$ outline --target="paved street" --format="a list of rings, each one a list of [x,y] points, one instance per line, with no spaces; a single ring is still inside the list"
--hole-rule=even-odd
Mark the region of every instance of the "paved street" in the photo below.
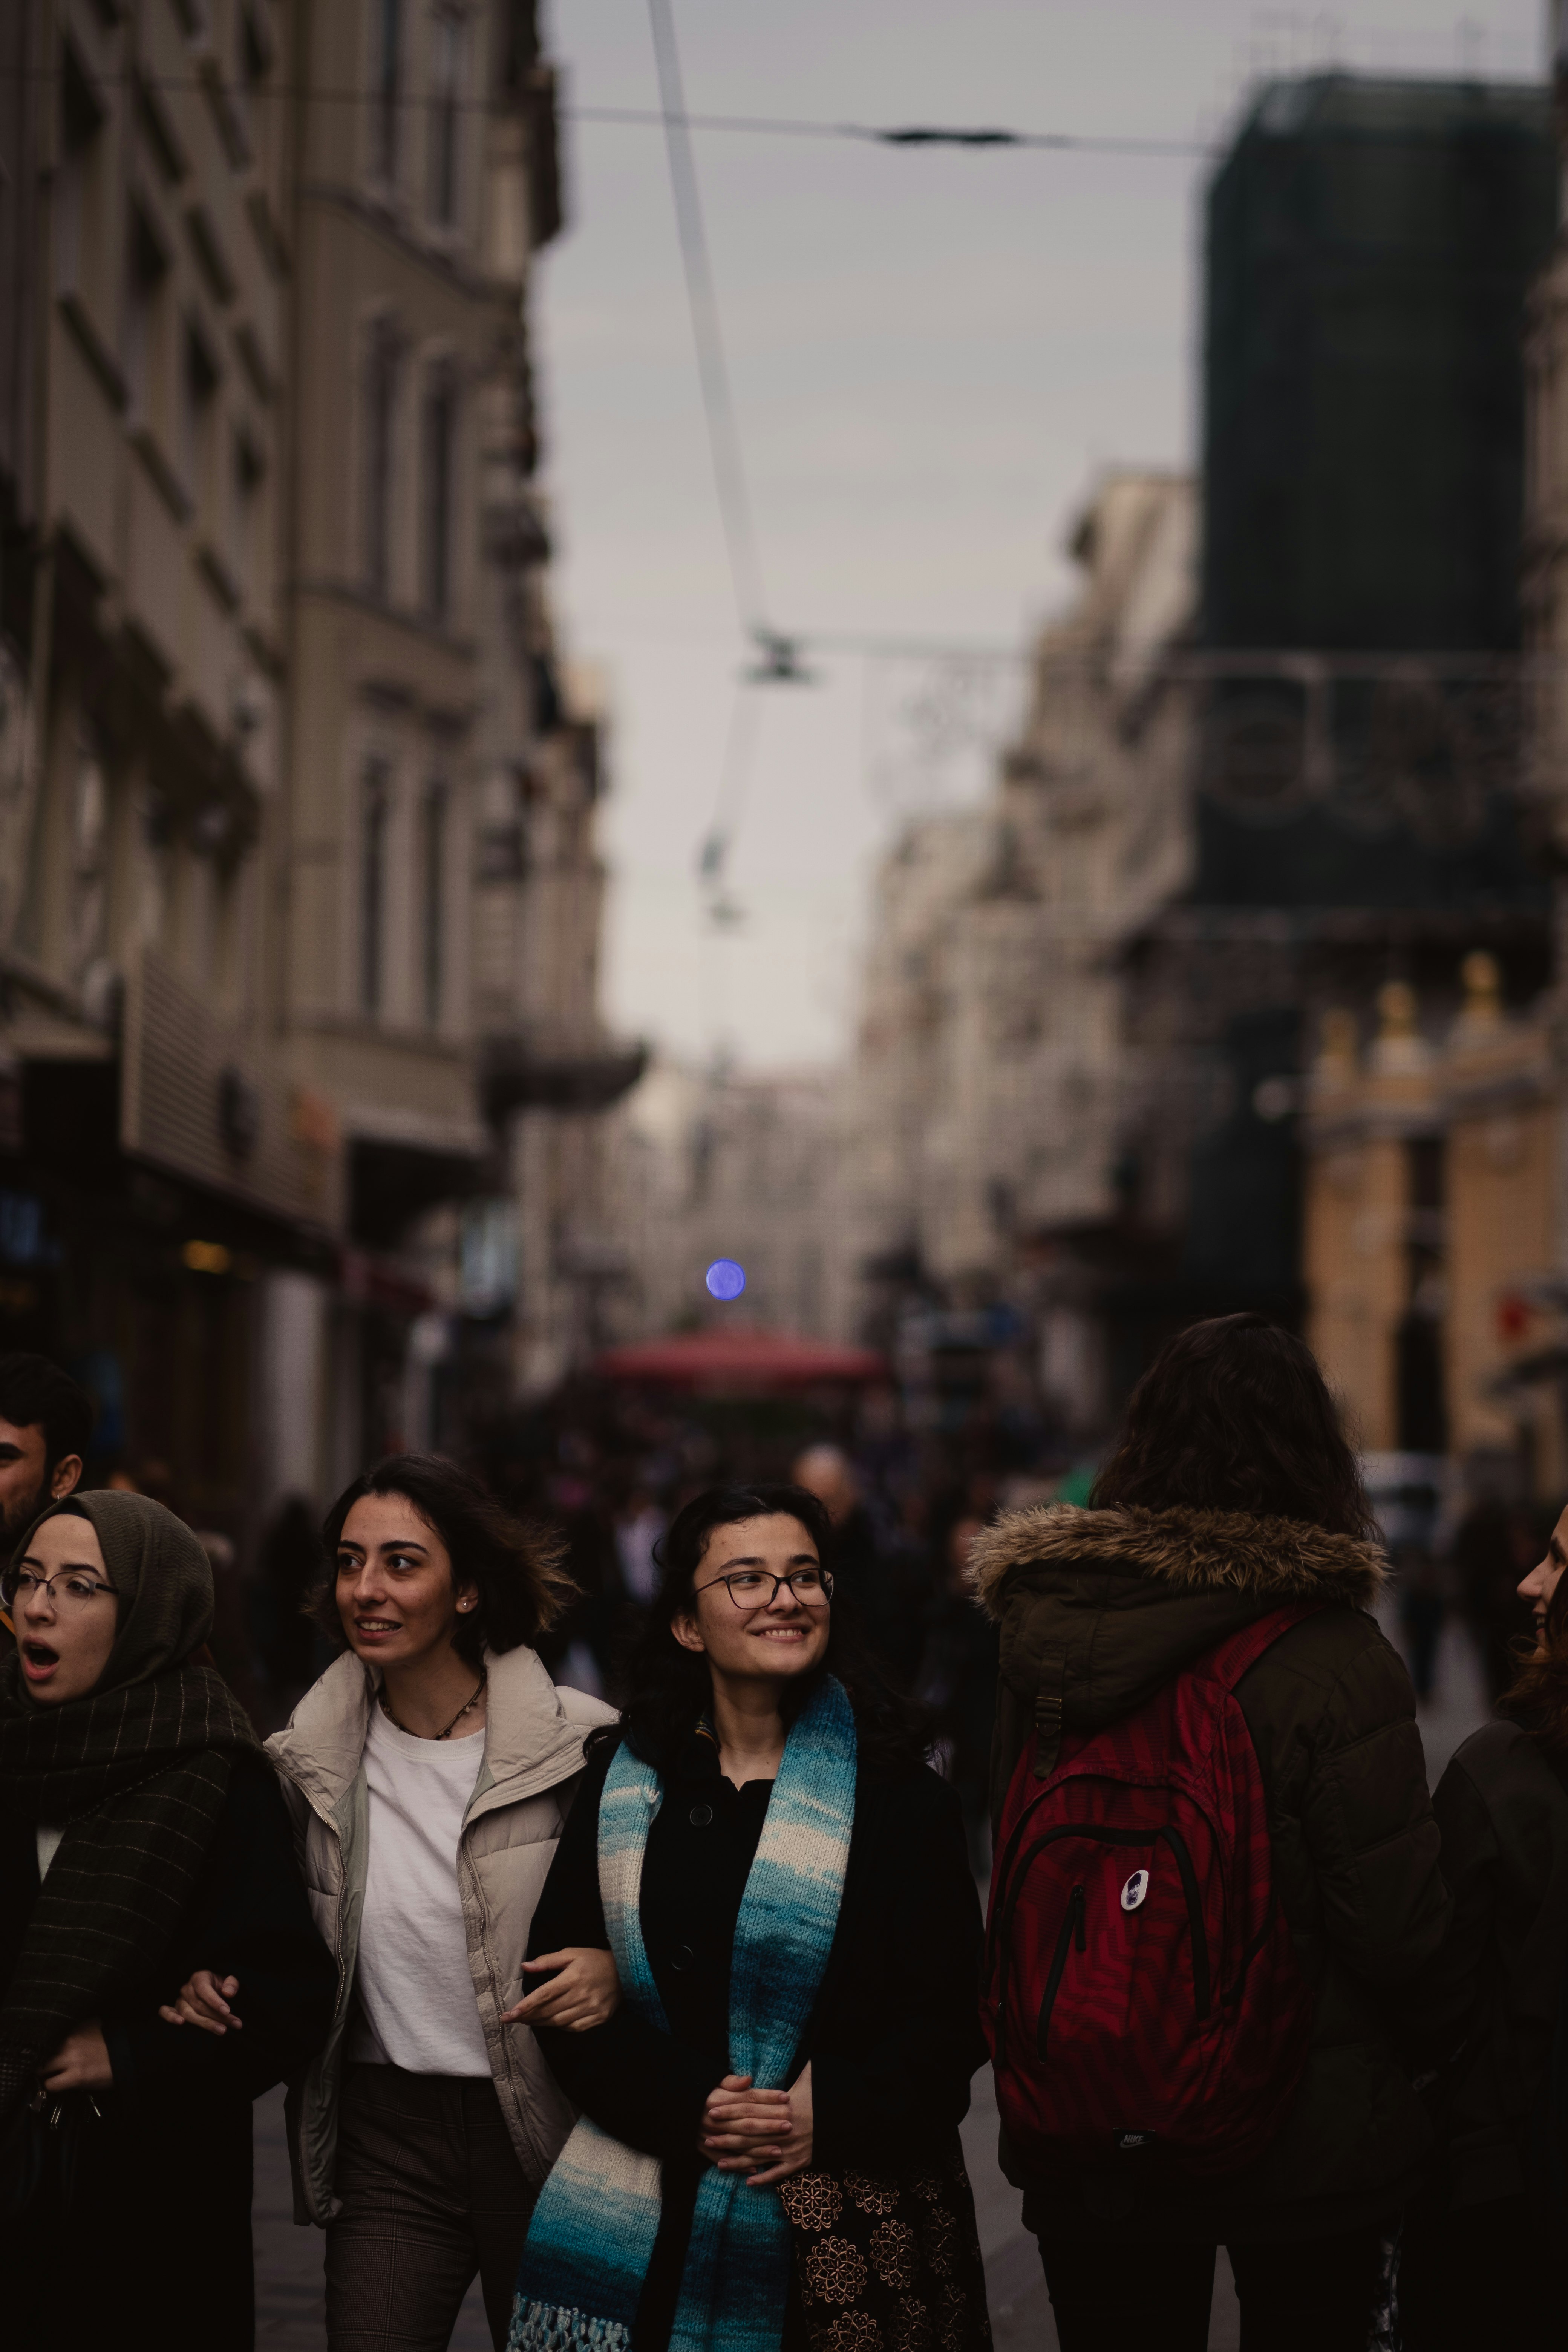
[[[257,2104],[255,2223],[258,2309],[258,2352],[325,2352],[320,2232],[294,2227],[282,2126],[282,2093],[279,2090]],[[975,2077],[973,2107],[963,2129],[965,2151],[974,2191],[997,2352],[1058,2352],[1035,2242],[1020,2230],[1018,2193],[1003,2179],[995,2161],[996,2117],[989,2071]],[[1222,2257],[1210,2352],[1233,2352],[1239,2340],[1234,2299]],[[452,2339],[453,2352],[489,2352],[489,2337],[477,2285],[469,2293]]]

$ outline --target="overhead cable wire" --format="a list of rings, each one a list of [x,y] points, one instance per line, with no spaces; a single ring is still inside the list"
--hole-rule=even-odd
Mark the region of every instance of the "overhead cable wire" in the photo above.
[[[735,680],[716,798],[709,828],[699,853],[698,873],[706,894],[709,920],[719,927],[741,920],[742,911],[730,895],[726,869],[730,850],[742,814],[755,759],[762,715],[762,700],[752,681],[742,677]]]
[[[661,97],[669,173],[711,457],[737,612],[745,635],[765,647],[777,635],[768,628],[760,562],[705,233],[699,186],[688,133],[679,52],[669,0],[648,0],[649,17]]]
[[[731,134],[853,142],[902,148],[942,146],[969,149],[1009,148],[1028,151],[1076,151],[1163,156],[1202,156],[1214,152],[1208,143],[1198,140],[1125,135],[1023,131],[996,127],[910,125],[883,126],[854,122],[742,115],[682,113],[679,117],[683,129]],[[563,119],[654,129],[671,121],[671,110],[569,104],[558,108]]]
[[[560,120],[659,130],[674,125],[687,131],[868,143],[894,148],[946,147],[1179,157],[1203,156],[1218,152],[1203,140],[976,126],[881,125],[822,120],[687,112],[684,107],[654,109],[563,102],[554,109]],[[314,103],[392,105],[399,110],[438,105],[442,111],[499,113],[506,110],[491,95],[457,97],[409,90],[391,98],[380,85],[370,83],[324,85],[266,79],[247,89],[246,103],[258,106],[271,99],[305,99]],[[205,74],[160,74],[142,65],[93,71],[95,88],[135,87],[160,94],[216,93],[213,79]],[[0,81],[58,81],[64,69],[57,64],[34,67],[0,67]]]
[[[755,750],[760,712],[756,687],[771,677],[786,679],[799,676],[794,645],[768,622],[761,564],[705,232],[699,184],[687,128],[679,57],[670,0],[648,0],[650,24],[661,98],[671,185],[715,479],[737,611],[742,630],[761,650],[762,665],[736,682],[714,813],[699,855],[699,873],[708,893],[710,920],[720,924],[739,918],[725,887],[725,866],[743,801]]]

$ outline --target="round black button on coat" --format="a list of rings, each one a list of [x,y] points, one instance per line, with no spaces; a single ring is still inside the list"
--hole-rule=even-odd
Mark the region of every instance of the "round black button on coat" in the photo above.
[[[695,1953],[690,1946],[684,1944],[675,1948],[669,1956],[668,1965],[673,1971],[683,1972],[692,1968],[695,1961]]]
[[[689,1820],[692,1825],[704,1828],[713,1821],[713,1811],[711,1806],[706,1803],[700,1803],[692,1808],[689,1814]]]

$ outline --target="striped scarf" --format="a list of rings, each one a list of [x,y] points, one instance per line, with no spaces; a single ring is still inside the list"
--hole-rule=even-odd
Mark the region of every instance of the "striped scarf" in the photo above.
[[[826,1676],[792,1726],[738,1916],[731,1951],[729,2068],[765,2088],[784,2086],[816,2000],[836,1930],[854,1815],[857,1744],[852,1708],[839,1682]],[[658,2160],[624,2146],[584,2116],[574,2129],[535,2205],[520,2267],[508,2352],[632,2352],[634,2318],[661,2219],[661,2168]],[[791,2232],[775,2188],[748,2189],[742,2175],[709,2167],[700,2177],[669,2352],[779,2352],[791,2264]],[[664,1795],[660,1777],[623,1741],[605,1781],[598,1819],[598,1872],[605,1919],[624,1996],[658,2030],[669,2031],[642,1939],[638,1904],[648,1830]]]

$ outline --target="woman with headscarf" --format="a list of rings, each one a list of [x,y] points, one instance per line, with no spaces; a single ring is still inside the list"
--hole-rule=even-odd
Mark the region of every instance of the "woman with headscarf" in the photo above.
[[[74,1495],[36,1520],[3,1578],[18,1646],[0,1669],[0,2210],[6,2221],[7,2345],[21,2352],[66,2352],[144,2326],[164,2352],[241,2352],[255,2342],[250,2232],[252,2099],[307,2059],[329,2029],[336,1974],[309,1915],[282,1795],[246,1715],[203,1654],[215,1606],[210,1565],[194,1534],[156,1501],[126,1492]],[[184,2030],[159,2011],[201,1967],[243,1979],[239,2032],[218,2039]]]

